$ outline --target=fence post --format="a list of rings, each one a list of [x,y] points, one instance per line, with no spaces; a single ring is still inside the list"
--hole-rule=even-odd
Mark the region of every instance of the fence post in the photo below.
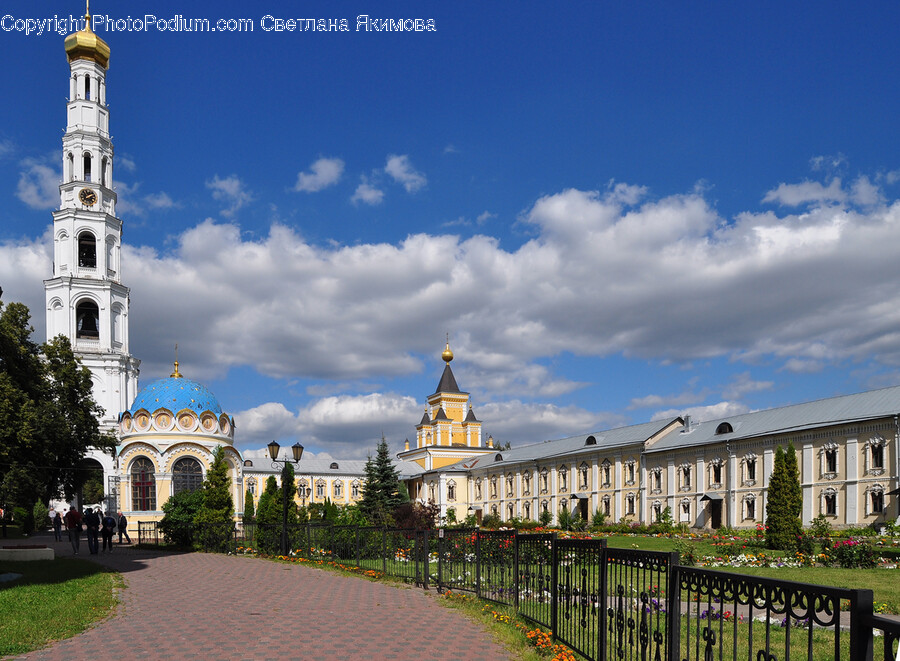
[[[557,637],[558,597],[558,564],[557,533],[552,533],[551,546],[551,609],[550,618],[551,634],[554,639]]]
[[[513,570],[514,574],[513,579],[513,588],[515,591],[514,604],[514,608],[517,614],[518,613],[519,607],[519,596],[520,592],[519,579],[520,574],[519,569],[520,560],[519,555],[519,530],[514,530],[514,565]]]
[[[679,658],[681,638],[680,626],[681,614],[680,558],[680,554],[676,551],[670,553],[668,572],[668,580],[666,588],[666,595],[667,657],[668,661],[674,661]]]
[[[607,539],[603,538],[601,541],[601,545],[599,569],[600,574],[599,579],[599,619],[598,624],[597,659],[607,659],[608,597],[608,568],[609,564]]]
[[[422,557],[423,567],[423,587],[426,591],[429,590],[429,530],[424,530],[422,535],[423,551]]]
[[[383,574],[387,576],[387,546],[386,542],[387,532],[387,528],[382,528],[382,552],[381,554],[383,562]]]
[[[442,581],[443,577],[443,562],[445,542],[445,528],[438,528],[438,544],[437,548],[438,556],[437,583],[437,589],[439,594],[443,594],[443,585]]]
[[[476,596],[481,599],[481,536],[480,531],[476,526],[475,535],[475,552],[476,574]]]
[[[849,658],[859,661],[873,661],[873,629],[871,625],[871,619],[874,613],[873,591],[866,589],[855,589],[851,591],[850,606],[850,643]]]
[[[360,550],[360,528],[358,524],[356,529],[355,546],[355,554],[356,564],[357,568],[361,567]]]

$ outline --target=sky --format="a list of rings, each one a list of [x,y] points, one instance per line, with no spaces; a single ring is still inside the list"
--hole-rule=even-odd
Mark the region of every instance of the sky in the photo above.
[[[170,374],[176,342],[183,375],[206,384],[236,421],[236,446],[244,452],[299,441],[314,455],[364,459],[384,433],[393,451],[411,437],[444,366],[440,356],[449,333],[454,372],[488,435],[515,446],[684,414],[703,420],[900,384],[900,108],[899,3],[529,2],[193,2],[93,0],[94,29],[112,48],[106,90],[115,152],[114,177],[123,229],[122,281],[131,288],[130,351],[141,360],[141,385]],[[0,10],[0,50],[9,73],[0,118],[0,278],[4,302],[22,301],[32,309],[36,340],[45,340],[43,280],[51,274],[49,233],[58,198],[68,76],[62,36],[55,31],[25,34],[25,21],[83,14],[80,2],[11,0]],[[289,18],[315,19],[347,30],[287,30]],[[215,32],[188,31],[175,19],[208,19]],[[384,19],[433,30],[376,31]],[[254,30],[229,30],[241,18]]]

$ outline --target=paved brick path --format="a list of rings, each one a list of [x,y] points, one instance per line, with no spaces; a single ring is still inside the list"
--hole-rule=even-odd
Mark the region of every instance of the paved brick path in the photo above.
[[[417,588],[397,587],[301,565],[289,565],[251,558],[208,554],[158,554],[119,547],[109,555],[90,556],[83,541],[79,557],[93,559],[122,573],[127,587],[120,593],[120,604],[115,616],[80,635],[20,658],[37,659],[96,660],[118,658],[149,659],[314,659],[318,661],[363,659],[367,661],[423,659],[456,661],[460,659],[509,660],[514,657],[480,627],[457,612],[440,605],[434,595]],[[68,543],[56,543],[46,540],[62,556],[72,554]]]

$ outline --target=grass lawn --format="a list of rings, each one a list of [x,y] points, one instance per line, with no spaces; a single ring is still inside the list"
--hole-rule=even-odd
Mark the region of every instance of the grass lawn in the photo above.
[[[121,577],[92,562],[70,558],[59,558],[55,560],[23,562],[0,562],[0,574],[14,573],[23,575],[16,580],[0,583],[0,656],[25,653],[45,646],[53,641],[74,636],[110,614],[117,603],[116,590],[122,586]]]

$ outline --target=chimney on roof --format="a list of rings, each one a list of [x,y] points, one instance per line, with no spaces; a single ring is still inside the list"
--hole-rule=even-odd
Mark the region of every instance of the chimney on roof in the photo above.
[[[683,417],[684,423],[682,433],[687,433],[691,431],[691,415],[684,415]]]

